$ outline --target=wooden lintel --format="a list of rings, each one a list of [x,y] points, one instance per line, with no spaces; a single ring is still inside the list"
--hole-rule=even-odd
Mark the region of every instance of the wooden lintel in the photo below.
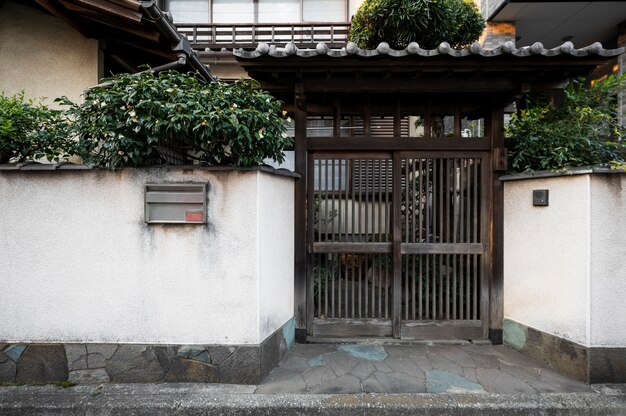
[[[49,0],[36,0],[37,4],[44,8],[47,11],[67,24],[73,28],[85,37],[89,38],[93,37],[91,32],[78,22],[72,17],[60,6],[56,3]]]

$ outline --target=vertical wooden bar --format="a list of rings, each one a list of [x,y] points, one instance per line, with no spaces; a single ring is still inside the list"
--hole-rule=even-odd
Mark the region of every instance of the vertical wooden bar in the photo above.
[[[465,242],[470,244],[470,229],[471,219],[470,215],[472,210],[471,205],[470,193],[471,189],[471,168],[470,164],[472,159],[467,158],[467,170],[465,174],[465,193],[466,197],[465,206]],[[466,281],[467,283],[465,290],[466,307],[465,308],[465,316],[469,319],[473,319],[470,313],[472,304],[471,291],[471,282],[472,274],[470,266],[470,261],[471,255],[467,254],[465,257],[465,273],[467,277]]]
[[[411,237],[409,241],[415,243],[416,235],[416,215],[420,208],[420,201],[421,193],[416,188],[417,179],[416,176],[416,159],[414,155],[412,159],[411,192],[411,196],[412,216]],[[412,256],[411,293],[412,320],[416,320],[416,284],[415,261],[416,255]]]
[[[402,236],[401,221],[401,163],[402,161],[400,152],[394,152],[392,169],[393,173],[392,204],[392,260],[393,282],[393,290],[392,299],[393,303],[392,314],[392,336],[395,338],[401,338],[401,275],[402,269],[401,260],[401,240]]]
[[[441,243],[445,241],[444,211],[446,211],[444,205],[445,198],[444,197],[444,171],[446,164],[445,159],[440,159],[439,164],[439,169],[438,173],[439,179],[439,187],[438,191],[439,201],[439,222],[440,236],[439,242]],[[443,295],[444,297],[443,288],[443,254],[438,254],[439,280],[439,295],[437,299],[439,313],[437,316],[439,320],[443,315]]]
[[[367,100],[364,102],[363,109],[363,136],[368,137],[371,135],[371,117],[370,102],[371,101]]]
[[[390,172],[390,166],[392,171],[392,187],[393,185],[393,160],[386,159],[385,162],[385,226],[386,236],[385,241],[393,240],[389,230],[392,228],[390,208],[389,191],[390,193],[389,184],[386,178],[387,178]],[[389,278],[390,280],[389,271],[389,253],[384,256],[386,261],[385,286],[385,318],[389,318],[390,311],[389,292]]]
[[[452,160],[452,180],[453,182],[452,187],[453,191],[452,196],[452,243],[457,243],[457,229],[458,225],[457,216],[459,212],[459,205],[457,193],[457,160],[456,158]],[[456,254],[452,256],[452,271],[453,275],[452,290],[452,315],[453,319],[458,319],[457,312],[457,273],[456,264],[457,256]]]
[[[430,138],[431,136],[432,113],[432,108],[431,99],[427,100],[426,107],[424,113],[424,138]]]
[[[395,103],[394,114],[393,123],[394,137],[400,137],[401,135],[401,113],[400,102],[398,98]]]
[[[378,162],[378,177],[381,179],[380,184],[378,191],[377,205],[378,209],[378,241],[383,243],[383,227],[382,216],[383,206],[382,208],[383,200],[383,184],[386,179],[383,175],[383,161],[381,158]],[[382,282],[381,277],[382,257],[380,254],[378,257],[378,272],[377,276],[378,282],[378,312],[377,317],[380,318],[382,317]],[[374,261],[376,258],[374,256]]]
[[[503,185],[498,176],[498,169],[495,163],[494,154],[505,154],[504,143],[504,114],[503,109],[494,109],[491,113],[490,134],[492,142],[491,162],[489,167],[492,190],[490,197],[491,215],[491,221],[489,241],[490,245],[490,256],[491,265],[489,311],[489,337],[494,345],[502,344],[503,320],[503,204]]]
[[[370,218],[369,211],[369,189],[374,183],[374,176],[372,171],[371,181],[366,181],[364,200],[364,217],[365,233],[364,237],[365,243],[369,241],[369,225]],[[363,280],[364,290],[364,303],[365,317],[369,317],[369,295],[368,291],[369,285],[366,272],[364,279],[360,269],[359,278]],[[370,164],[371,162],[373,167],[373,160],[365,160],[365,166],[366,178],[370,178]],[[364,256],[367,260],[367,255],[359,255],[361,260]],[[360,261],[359,265],[364,262]]]
[[[459,194],[458,198],[459,204],[459,221],[458,238],[457,235],[457,231],[455,231],[454,236],[455,242],[457,241],[463,243],[465,211],[465,202],[463,190],[465,189],[465,159],[459,159]],[[463,297],[465,285],[465,275],[463,272],[463,260],[466,256],[462,254],[459,258],[459,319],[464,319],[463,313],[465,310],[465,304],[463,300],[464,298],[466,303],[468,299]]]
[[[295,315],[298,341],[304,342],[307,334],[312,332],[313,308],[307,305],[307,290],[313,286],[308,284],[307,274],[307,251],[306,230],[307,222],[306,218],[307,202],[307,167],[306,144],[306,97],[302,84],[296,84],[294,100],[295,140],[294,146],[295,154],[295,170],[302,178],[295,183],[294,224],[294,275],[295,279],[294,286],[294,295]]]
[[[453,197],[450,193],[450,180],[454,181],[454,177],[451,173],[451,165],[454,171],[454,159],[446,159],[445,166],[445,202],[446,210],[444,216],[446,225],[445,242],[450,244],[451,238],[450,240],[451,222],[450,217],[454,217]],[[451,300],[450,293],[451,290],[450,285],[450,279],[451,257],[448,253],[445,257],[446,260],[445,285],[445,313],[446,319],[450,319]]]
[[[420,156],[419,163],[419,218],[418,222],[419,226],[418,243],[423,243],[424,211],[428,205],[428,197],[426,192],[426,197],[424,197],[423,179],[424,168],[423,170],[423,160]],[[424,257],[421,253],[419,256],[418,289],[418,319],[422,319],[423,297],[423,265]],[[426,200],[424,206],[422,206],[422,201]]]
[[[337,98],[334,102],[333,126],[333,137],[338,138],[336,137],[341,137],[341,106],[340,102]]]
[[[483,159],[478,158],[474,158],[473,169],[473,214],[472,222],[473,228],[472,241],[473,243],[480,242],[478,234],[478,217],[481,213],[478,209],[479,198],[478,189],[478,183],[480,180],[479,171],[478,167]],[[472,272],[473,284],[473,319],[479,319],[478,310],[478,305],[479,301],[478,296],[478,261],[479,257],[475,254],[473,256],[473,268]]]
[[[461,106],[460,101],[457,100],[454,105],[454,135],[457,137],[461,137],[461,116],[462,118],[461,110]]]
[[[306,258],[307,276],[307,324],[308,328],[312,328],[312,324],[314,316],[314,311],[315,307],[314,300],[314,287],[316,277],[321,280],[321,276],[315,276],[314,269],[314,256],[312,251],[312,247],[314,239],[314,220],[313,216],[307,216],[306,238],[307,244],[307,254]],[[310,152],[307,156],[307,173],[310,173],[307,177],[307,208],[309,212],[313,212],[314,180],[314,154]]]

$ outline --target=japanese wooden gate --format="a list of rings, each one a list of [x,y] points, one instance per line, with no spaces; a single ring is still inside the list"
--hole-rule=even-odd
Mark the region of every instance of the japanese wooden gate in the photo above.
[[[484,116],[471,121],[462,113],[461,103],[437,106],[451,108],[450,115],[444,117],[444,112],[432,113],[433,104],[427,95],[397,98],[394,105],[374,113],[369,103],[381,97],[370,95],[359,112],[342,111],[336,99],[328,123],[328,137],[323,137],[310,125],[319,126],[320,114],[308,120],[306,143],[306,170],[307,232],[306,236],[307,326],[310,335],[323,338],[386,337],[418,339],[482,339],[488,337],[489,295],[489,280],[491,273],[492,160],[490,138],[472,137],[470,125],[484,124]],[[408,111],[403,110],[402,101],[410,103]],[[388,123],[392,127],[382,133]],[[453,137],[433,137],[445,134]]]
[[[382,43],[378,51],[360,51],[353,45],[333,52],[321,44],[313,51],[298,51],[292,44],[280,51],[262,45],[254,51],[235,51],[238,61],[260,85],[285,101],[285,109],[295,117],[295,169],[302,177],[295,190],[295,290],[297,337],[302,341],[308,337],[349,339],[368,337],[382,337],[430,340],[490,338],[494,343],[501,343],[503,315],[502,265],[503,197],[498,173],[506,169],[506,152],[503,130],[504,108],[523,92],[535,89],[558,91],[568,77],[585,74],[619,51],[576,49],[567,44],[549,51],[537,44],[529,49],[501,48],[495,51],[473,50],[453,51],[445,47],[435,50],[390,51]]]

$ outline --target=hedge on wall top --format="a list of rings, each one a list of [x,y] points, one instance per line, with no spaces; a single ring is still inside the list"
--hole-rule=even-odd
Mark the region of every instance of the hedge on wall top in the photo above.
[[[624,139],[626,131],[620,124],[619,115],[618,95],[626,86],[626,75],[619,77],[612,75],[589,87],[585,79],[572,80],[565,90],[565,101],[559,105],[551,104],[546,96],[528,96],[525,108],[514,114],[507,128],[507,135],[513,138],[515,144],[510,153],[511,171],[520,172],[527,170],[563,170],[569,167],[606,166],[623,169],[626,165],[626,143]]]
[[[11,96],[0,93],[0,163],[6,163],[10,162],[17,163],[29,160],[45,158],[51,161],[59,161],[67,158],[72,154],[76,153],[75,143],[71,138],[70,126],[60,110],[51,109],[43,103],[42,99],[26,99],[23,91]]]
[[[291,141],[284,136],[284,122],[279,101],[259,88],[253,81],[241,81],[231,84],[219,82],[207,84],[196,76],[170,71],[155,74],[151,70],[136,74],[120,74],[104,80],[100,85],[87,91],[82,104],[75,104],[65,99],[61,100],[69,106],[68,114],[75,120],[75,127],[79,140],[80,154],[87,163],[112,169],[123,166],[148,166],[165,162],[164,149],[169,149],[201,162],[211,164],[249,166],[262,163],[264,159],[269,158],[282,162],[284,157],[282,151]]]
[[[411,42],[417,42],[422,48],[431,49],[436,48],[442,42],[448,42],[453,48],[460,48],[470,44],[479,38],[485,26],[485,22],[475,4],[470,0],[365,0],[353,18],[349,38],[360,47],[374,49],[381,42],[386,42],[396,49],[403,49]]]

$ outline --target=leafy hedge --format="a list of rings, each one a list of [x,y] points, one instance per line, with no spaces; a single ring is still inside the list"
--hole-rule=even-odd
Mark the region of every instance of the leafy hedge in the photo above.
[[[74,103],[65,97],[55,100],[68,107],[65,111],[50,109],[39,102],[24,101],[23,93],[13,97],[0,96],[0,159],[2,163],[46,157],[50,160],[59,160],[74,155],[82,157],[85,163],[112,169],[125,166],[147,166],[165,163],[168,155],[173,153],[200,163],[245,166],[261,164],[266,157],[282,162],[284,158],[283,149],[291,143],[284,135],[284,114],[281,110],[281,103],[252,81],[241,81],[231,84],[218,82],[208,84],[194,76],[171,71],[155,74],[151,70],[136,74],[122,74],[103,80],[102,84],[86,91],[83,103]]]
[[[23,92],[11,96],[0,94],[0,163],[12,162],[17,163],[34,159],[47,158],[51,161],[58,161],[76,153],[75,143],[70,137],[69,125],[60,110],[49,109],[41,100],[26,100]]]
[[[617,94],[626,87],[626,76],[619,77],[611,76],[588,88],[586,79],[573,80],[565,90],[565,102],[556,106],[549,103],[546,97],[529,97],[525,108],[514,115],[507,128],[507,134],[515,139],[515,145],[510,154],[512,169],[518,172],[529,170],[561,170],[568,167],[593,166],[605,166],[624,167],[626,144],[624,140],[625,128],[619,125]]]
[[[262,163],[265,158],[283,161],[282,149],[290,143],[289,139],[284,137],[284,122],[279,101],[259,88],[253,81],[241,81],[231,84],[219,82],[208,84],[194,76],[171,71],[154,74],[151,70],[136,74],[121,74],[104,80],[102,84],[87,91],[82,104],[74,104],[65,99],[63,103],[70,106],[67,114],[75,121],[81,157],[88,163],[113,169],[119,166],[146,166],[165,162],[162,149],[169,148],[181,152],[198,161],[210,164],[248,166]]]
[[[417,42],[423,48],[432,49],[438,47],[441,42],[448,42],[452,47],[457,48],[467,46],[479,38],[485,26],[484,20],[472,0],[365,0],[353,18],[349,38],[361,48],[376,48],[380,42],[388,42],[392,48],[403,49],[411,42]]]

